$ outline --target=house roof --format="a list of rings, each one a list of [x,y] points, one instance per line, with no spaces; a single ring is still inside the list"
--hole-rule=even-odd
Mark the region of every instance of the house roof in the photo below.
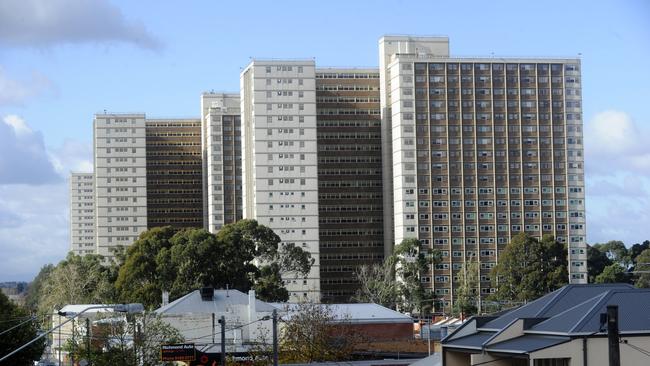
[[[413,319],[409,316],[390,309],[375,303],[354,303],[350,304],[319,304],[323,307],[327,307],[334,317],[342,322],[361,323],[369,324],[370,323],[413,323]],[[273,303],[272,305],[282,311],[288,312],[285,317],[291,318],[293,312],[298,310],[300,304],[292,303]]]
[[[634,289],[632,285],[624,284],[571,284],[543,296],[535,300],[510,311],[499,317],[485,324],[481,328],[487,330],[499,330],[506,326],[513,320],[519,318],[549,318],[602,293],[609,290],[616,289]]]
[[[650,333],[650,289],[616,289],[610,290],[592,298],[532,327],[528,332],[564,333],[572,335],[590,334],[601,331],[600,314],[607,313],[607,305],[617,305],[619,316],[619,333]]]
[[[110,304],[69,304],[60,309],[59,312],[72,313],[78,314],[82,312],[84,313],[79,316],[82,317],[97,313],[109,313],[114,312]]]
[[[191,313],[208,314],[212,313],[225,312],[229,307],[234,306],[248,305],[249,300],[248,295],[236,290],[214,290],[214,295],[212,301],[206,301],[201,298],[200,290],[195,290],[180,298],[154,311],[160,314],[182,314]],[[268,303],[256,299],[256,312],[272,312],[275,308]]]
[[[457,348],[465,348],[481,350],[484,343],[493,337],[497,332],[485,331],[480,331],[473,334],[443,342],[446,347]]]
[[[486,351],[508,353],[519,353],[523,354],[550,347],[552,346],[570,341],[571,337],[538,335],[525,335],[494,344],[486,347]]]
[[[528,353],[540,349],[553,346],[568,341],[574,337],[601,333],[601,313],[607,313],[607,305],[618,305],[620,334],[650,334],[650,289],[637,289],[627,284],[609,284],[607,285],[568,285],[558,290],[482,324],[479,318],[471,318],[467,321],[468,326],[460,328],[441,341],[444,347],[457,348],[490,352],[511,353]],[[491,340],[509,334],[510,329],[518,330],[513,337],[493,344]]]

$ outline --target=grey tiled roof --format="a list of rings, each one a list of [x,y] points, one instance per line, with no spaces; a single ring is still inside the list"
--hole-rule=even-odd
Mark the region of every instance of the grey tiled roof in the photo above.
[[[527,353],[531,352],[552,346],[570,341],[571,337],[537,335],[525,335],[485,347],[487,351],[509,353]]]

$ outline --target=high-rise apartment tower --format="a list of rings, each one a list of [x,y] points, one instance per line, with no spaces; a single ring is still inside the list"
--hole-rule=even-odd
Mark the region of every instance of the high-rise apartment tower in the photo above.
[[[405,238],[419,238],[423,251],[439,249],[444,259],[424,281],[441,297],[444,305],[449,306],[458,280],[457,272],[465,261],[477,259],[480,267],[479,292],[485,294],[492,292],[490,271],[498,261],[499,253],[515,234],[522,232],[539,237],[549,233],[568,245],[570,282],[583,284],[587,279],[585,231],[580,59],[453,58],[448,55],[448,39],[439,37],[418,37],[386,36],[379,41],[385,156],[391,160],[384,163],[384,183],[394,207],[393,218],[394,242],[398,243]]]
[[[243,71],[240,78],[242,123],[243,197],[244,218],[256,219],[260,223],[273,229],[285,243],[292,243],[311,253],[316,262],[307,276],[298,278],[287,274],[284,279],[292,299],[306,298],[316,301],[320,300],[319,259],[318,189],[316,124],[315,69],[314,60],[296,61],[281,61],[253,60]]]
[[[202,110],[203,151],[204,173],[204,222],[210,232],[216,233],[223,225],[233,223],[242,219],[241,119],[240,114],[240,101],[239,94],[210,93],[204,93],[201,98]]]
[[[72,172],[70,178],[70,251],[78,255],[93,254],[95,251],[95,214],[94,175],[91,173],[80,173]]]
[[[316,89],[318,156],[318,189],[319,207],[321,300],[327,302],[349,302],[359,286],[354,273],[360,266],[381,263],[384,257],[381,147],[381,128],[379,92],[379,73],[377,69],[354,69],[329,68],[316,70]]]

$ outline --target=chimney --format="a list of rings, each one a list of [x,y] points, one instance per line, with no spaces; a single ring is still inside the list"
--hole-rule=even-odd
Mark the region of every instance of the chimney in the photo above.
[[[249,290],[248,295],[248,313],[249,322],[253,322],[257,320],[256,302],[255,291],[253,290]]]
[[[200,291],[201,299],[204,301],[213,301],[214,295],[214,288],[212,287],[204,287],[200,289]]]
[[[165,306],[169,304],[169,292],[167,290],[163,290],[162,293],[162,305],[160,306]]]

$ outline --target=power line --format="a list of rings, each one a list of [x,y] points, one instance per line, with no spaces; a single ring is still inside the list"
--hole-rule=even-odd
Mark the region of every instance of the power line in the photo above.
[[[9,332],[14,329],[19,327],[27,323],[37,319],[37,317],[35,316],[33,316],[28,319],[0,333],[0,335],[2,335]]]
[[[6,319],[0,320],[0,323],[4,323],[17,321],[22,320],[33,317],[31,316],[25,316],[23,317],[10,318]]]
[[[648,357],[650,357],[650,351],[646,350],[642,348],[629,343],[628,344],[627,340],[619,342],[622,343],[634,349]]]

